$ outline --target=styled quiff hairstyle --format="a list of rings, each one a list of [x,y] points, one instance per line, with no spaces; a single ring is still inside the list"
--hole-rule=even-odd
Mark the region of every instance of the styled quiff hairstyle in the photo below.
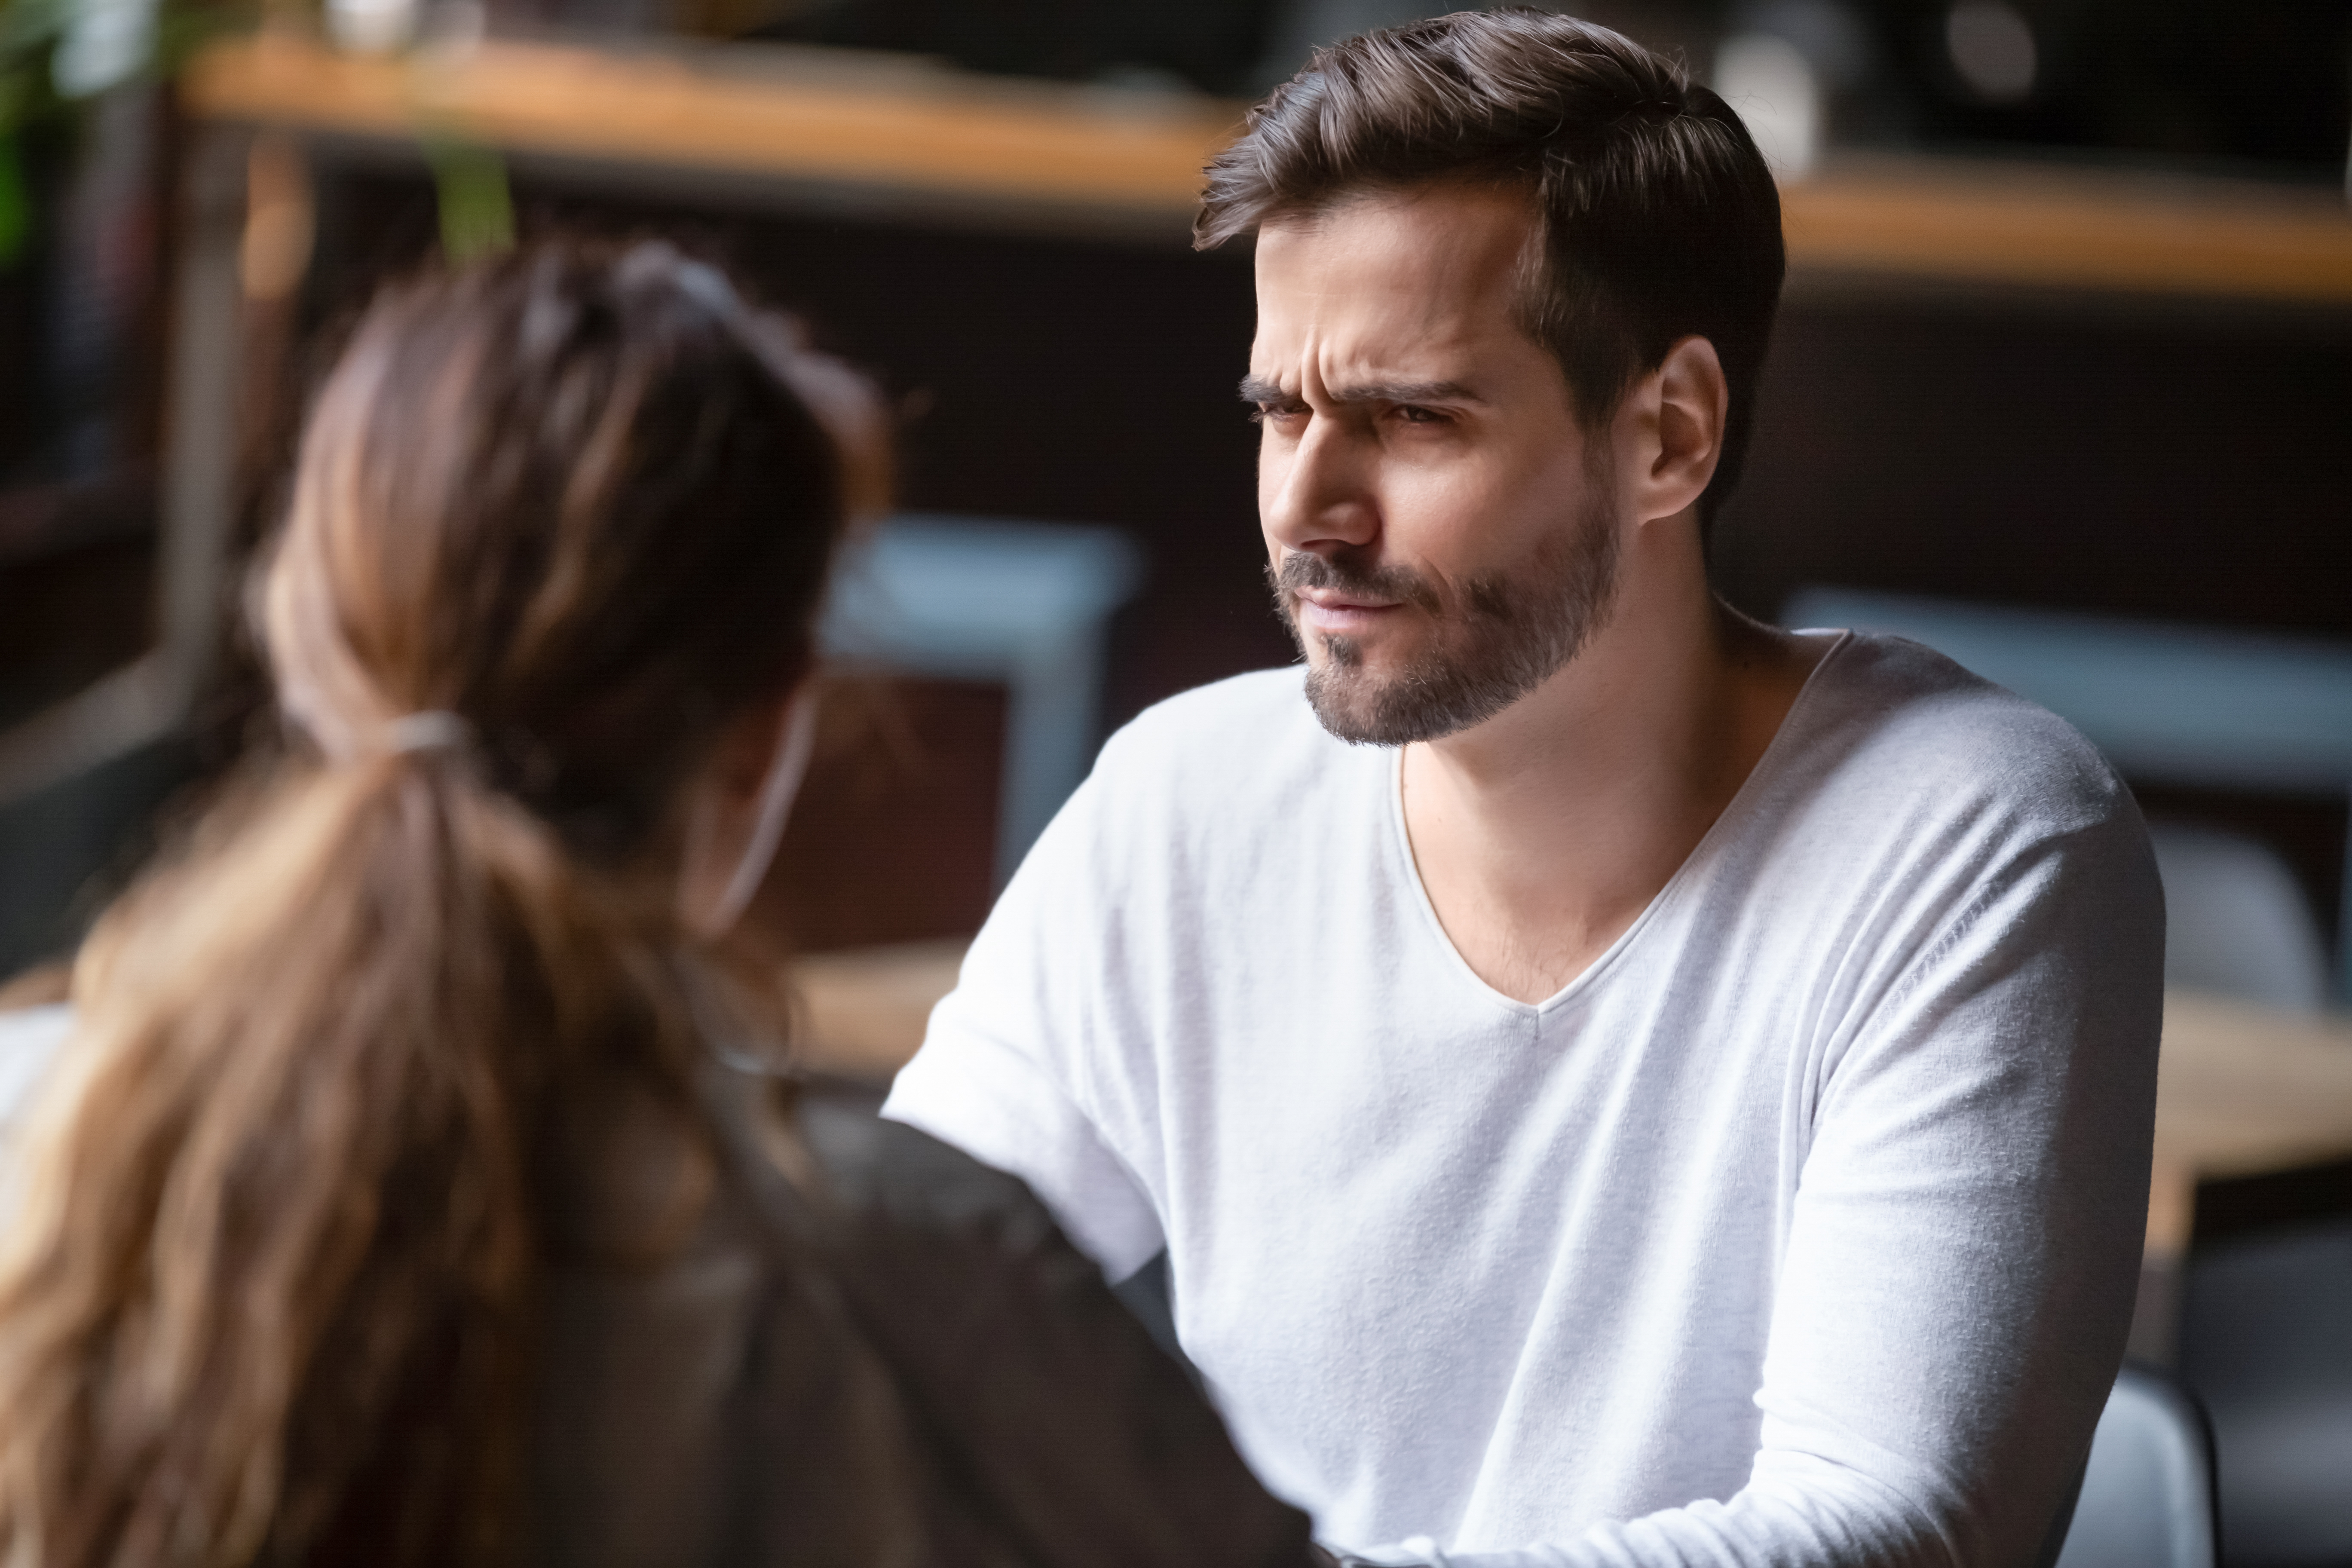
[[[1559,359],[1580,419],[1589,426],[1612,416],[1628,385],[1685,335],[1713,343],[1728,381],[1729,410],[1720,460],[1699,510],[1707,523],[1736,483],[1752,425],[1755,394],[1785,270],[1778,194],[1769,168],[1736,112],[1676,63],[1607,29],[1559,15],[1511,8],[1446,16],[1364,34],[1315,52],[1305,68],[1251,110],[1243,136],[1210,163],[1194,245],[1210,249],[1277,217],[1314,215],[1352,196],[1452,180],[1526,185],[1543,218],[1545,247],[1518,307],[1522,330]]]

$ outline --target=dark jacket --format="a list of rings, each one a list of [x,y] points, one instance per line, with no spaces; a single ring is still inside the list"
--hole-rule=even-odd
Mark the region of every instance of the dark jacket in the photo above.
[[[534,1524],[541,1559],[560,1568],[800,1564],[1017,1564],[1038,1568],[1299,1568],[1310,1560],[1307,1518],[1268,1496],[1244,1467],[1215,1413],[1022,1184],[911,1129],[877,1120],[871,1097],[716,1069],[703,1100],[719,1148],[698,1153],[690,1118],[641,1099],[578,1115],[549,1292]]]

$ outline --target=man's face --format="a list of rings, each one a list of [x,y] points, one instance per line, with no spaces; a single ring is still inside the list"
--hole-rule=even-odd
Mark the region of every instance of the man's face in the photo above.
[[[1580,429],[1559,364],[1512,321],[1537,219],[1518,192],[1441,186],[1355,200],[1322,215],[1266,224],[1256,248],[1258,323],[1244,394],[1263,420],[1258,496],[1276,600],[1308,662],[1307,694],[1325,727],[1346,741],[1382,744],[1436,739],[1488,719],[1568,663],[1607,615],[1619,531],[1608,431]]]

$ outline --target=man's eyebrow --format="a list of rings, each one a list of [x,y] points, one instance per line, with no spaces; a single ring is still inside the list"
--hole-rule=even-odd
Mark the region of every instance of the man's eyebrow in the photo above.
[[[1275,383],[1265,378],[1253,374],[1244,377],[1239,385],[1239,396],[1244,402],[1261,405],[1296,404],[1299,399],[1286,392]]]
[[[1331,403],[1343,405],[1379,403],[1407,405],[1435,403],[1462,403],[1483,404],[1486,400],[1468,384],[1455,381],[1425,381],[1422,382],[1380,382],[1359,384],[1333,390],[1329,395]],[[1253,375],[1243,379],[1239,393],[1244,401],[1261,405],[1297,405],[1302,400],[1267,379]]]

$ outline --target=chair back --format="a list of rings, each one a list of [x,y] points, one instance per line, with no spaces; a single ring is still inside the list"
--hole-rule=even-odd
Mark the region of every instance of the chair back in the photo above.
[[[2168,907],[2165,984],[2242,998],[2280,1011],[2316,1014],[2325,1008],[2329,992],[2328,957],[2317,921],[2292,870],[2274,850],[2244,834],[2198,825],[2151,820],[2148,825]]]
[[[2214,1568],[2218,1560],[2213,1450],[2204,1415],[2192,1395],[2166,1375],[2137,1365],[2124,1368],[2100,1418],[2072,1521],[2056,1568]]]

